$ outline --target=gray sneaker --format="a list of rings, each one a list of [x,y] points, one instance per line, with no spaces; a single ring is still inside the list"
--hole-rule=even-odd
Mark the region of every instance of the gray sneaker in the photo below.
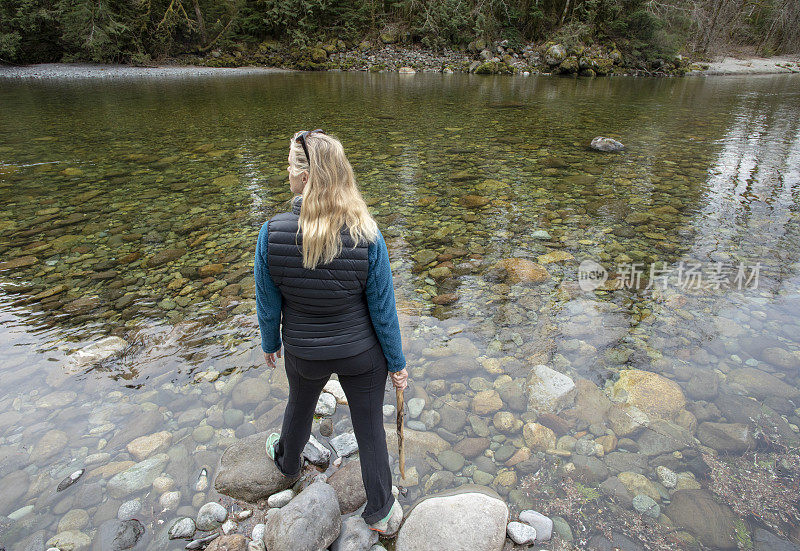
[[[380,520],[369,525],[369,529],[376,531],[382,535],[391,537],[397,534],[402,523],[404,514],[401,505],[395,497],[394,503],[387,516]]]

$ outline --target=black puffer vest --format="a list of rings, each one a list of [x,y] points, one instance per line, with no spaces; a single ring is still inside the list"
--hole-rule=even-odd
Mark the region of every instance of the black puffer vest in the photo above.
[[[314,271],[302,267],[302,231],[297,234],[302,195],[293,199],[292,212],[278,214],[268,221],[268,263],[269,273],[282,295],[283,341],[286,352],[300,358],[321,360],[343,358],[360,354],[379,342],[370,318],[365,291],[369,264],[367,243],[363,242],[352,250],[353,242],[345,225],[341,230],[342,248],[340,255],[327,264],[318,264]]]

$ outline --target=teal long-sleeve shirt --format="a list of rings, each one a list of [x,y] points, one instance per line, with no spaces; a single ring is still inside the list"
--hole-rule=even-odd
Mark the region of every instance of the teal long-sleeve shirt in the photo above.
[[[376,241],[368,245],[369,268],[365,291],[371,320],[379,342],[386,358],[389,372],[396,372],[405,368],[406,362],[402,349],[401,335],[396,307],[392,276],[387,247],[379,229]],[[261,334],[262,350],[266,353],[278,352],[282,344],[280,331],[282,300],[282,295],[269,274],[267,258],[268,248],[268,224],[264,223],[260,230],[256,246],[254,266],[257,317]]]

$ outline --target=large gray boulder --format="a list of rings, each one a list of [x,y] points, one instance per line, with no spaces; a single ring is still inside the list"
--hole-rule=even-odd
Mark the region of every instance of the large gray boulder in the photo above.
[[[396,543],[396,551],[502,551],[506,537],[506,529],[509,513],[507,505],[494,491],[486,487],[469,484],[426,498],[419,502],[409,511],[399,532]]]
[[[268,516],[265,522],[264,542],[270,551],[316,551],[327,548],[338,538],[342,528],[342,520],[336,493],[333,487],[322,481],[315,481],[294,498],[290,503]]]
[[[289,479],[280,472],[272,459],[267,456],[265,446],[268,433],[262,432],[245,437],[228,447],[221,456],[214,485],[216,490],[222,494],[249,502],[255,502],[290,487],[296,480]]]

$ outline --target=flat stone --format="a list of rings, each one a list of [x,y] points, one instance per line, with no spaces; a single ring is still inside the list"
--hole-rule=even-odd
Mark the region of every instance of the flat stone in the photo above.
[[[157,476],[160,475],[169,460],[168,454],[158,454],[138,463],[115,475],[108,481],[107,490],[112,497],[121,498],[135,492],[149,488]]]

